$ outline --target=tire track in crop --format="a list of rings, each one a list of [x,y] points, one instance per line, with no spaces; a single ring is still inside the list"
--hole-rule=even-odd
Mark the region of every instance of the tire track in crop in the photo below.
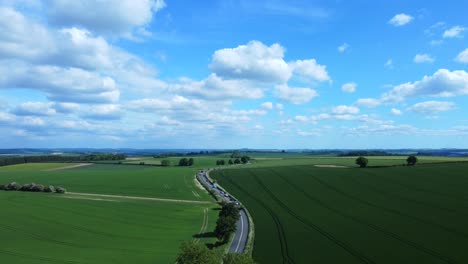
[[[95,247],[93,246],[81,244],[54,239],[51,238],[41,234],[31,232],[26,230],[11,226],[3,224],[1,224],[0,229],[3,229],[12,231],[22,233],[30,237],[43,242],[48,242],[54,244],[71,247],[75,248],[90,249],[94,249]],[[99,249],[107,250],[112,251],[120,251],[144,253],[151,253],[151,251],[147,251],[131,249],[124,248],[106,247],[99,246]]]
[[[321,200],[317,198],[312,196],[304,190],[297,185],[292,182],[282,175],[271,169],[269,169],[272,173],[278,176],[289,185],[301,193],[309,199],[313,201],[323,207],[343,217],[348,218],[356,222],[366,226],[374,230],[393,238],[399,242],[423,252],[447,263],[454,264],[458,262],[440,253],[435,251],[415,242],[406,239],[402,237],[397,234],[382,228],[378,226],[358,218],[353,215],[345,213],[337,209],[330,206]],[[314,178],[316,177],[312,175]]]
[[[353,176],[348,175],[349,176],[343,177],[341,177],[347,181],[348,181],[377,193],[386,195],[387,196],[399,199],[403,201],[405,201],[421,205],[427,206],[431,208],[436,208],[440,210],[452,213],[461,215],[468,216],[468,212],[459,211],[454,209],[443,207],[439,205],[419,200],[406,197],[394,193],[386,190],[361,181],[359,181]]]
[[[52,263],[58,263],[63,264],[61,263],[74,264],[81,264],[90,263],[88,262],[81,262],[70,260],[57,259],[53,258],[38,256],[31,255],[9,250],[1,249],[0,248],[0,253],[3,254],[21,258],[27,258],[43,262]]]
[[[284,228],[281,221],[273,210],[269,206],[259,199],[251,194],[239,185],[233,181],[228,177],[225,176],[224,171],[221,171],[221,175],[222,175],[224,179],[237,188],[242,192],[261,205],[265,209],[266,209],[268,213],[272,218],[275,223],[277,231],[279,238],[281,252],[283,264],[294,264],[295,262],[289,255],[288,243],[285,234]]]
[[[422,192],[441,196],[455,200],[459,201],[468,202],[468,199],[465,197],[457,195],[448,195],[448,194],[432,190],[411,185],[405,184],[390,178],[382,175],[379,175],[379,179],[381,179],[392,184],[400,186],[410,190],[414,190]],[[365,173],[368,175],[376,176],[368,172]]]
[[[375,264],[375,262],[367,257],[357,250],[340,240],[330,233],[297,214],[293,211],[285,204],[259,179],[257,175],[249,171],[249,173],[254,179],[269,195],[277,204],[292,216],[305,225],[310,228],[318,232],[353,256],[359,260],[363,263]]]
[[[431,221],[415,216],[410,215],[397,210],[376,204],[372,203],[368,201],[358,197],[345,192],[327,183],[315,176],[311,175],[312,178],[323,186],[336,192],[344,196],[363,204],[385,211],[404,217],[426,224],[435,227],[439,228],[447,232],[454,234],[458,236],[462,236],[463,238],[468,239],[468,234],[453,228],[447,227],[438,223]]]
[[[199,235],[201,235],[206,232],[208,225],[208,208],[204,208],[203,211],[203,220],[201,228],[199,232]],[[197,238],[193,240],[197,243],[200,242],[201,239],[199,238]]]

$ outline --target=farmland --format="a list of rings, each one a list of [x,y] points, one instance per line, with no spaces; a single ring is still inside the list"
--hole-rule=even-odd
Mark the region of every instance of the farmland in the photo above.
[[[265,162],[260,168],[250,167],[217,171],[211,175],[224,187],[241,201],[245,205],[252,215],[256,230],[253,256],[260,263],[466,263],[468,259],[466,248],[468,241],[468,195],[466,191],[468,187],[468,164],[422,164],[415,167],[397,167],[361,169],[353,168],[318,168],[312,164],[328,164],[324,160],[316,161],[309,160],[309,165],[298,165],[294,162],[281,161],[288,166],[274,166],[273,161],[268,167]],[[334,158],[330,164],[342,164],[343,158]]]
[[[107,165],[101,164],[65,170],[48,170],[70,164],[25,164],[0,167],[0,183],[15,181],[21,184],[33,182],[48,185],[62,185],[70,192],[95,194],[96,195],[29,193],[0,191],[0,206],[2,210],[0,221],[0,229],[2,236],[0,243],[0,257],[4,263],[174,263],[181,242],[192,240],[196,234],[213,231],[217,217],[217,206],[205,192],[196,187],[193,181],[194,168],[168,168],[128,165]],[[168,201],[145,200],[114,196],[98,196],[102,194],[107,195],[118,195],[172,199]],[[200,243],[214,243],[215,239],[211,237],[200,238]],[[177,202],[180,200],[190,200],[195,202]]]

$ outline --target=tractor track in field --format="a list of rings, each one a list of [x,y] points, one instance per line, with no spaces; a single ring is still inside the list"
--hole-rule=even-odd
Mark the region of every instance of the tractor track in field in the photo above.
[[[288,213],[300,222],[312,229],[318,232],[322,235],[341,248],[359,260],[363,263],[375,264],[377,263],[368,258],[363,254],[346,243],[340,240],[330,233],[316,225],[310,222],[294,212],[275,195],[258,177],[258,176],[249,171],[249,173],[255,180],[269,195],[276,203]]]
[[[84,196],[95,197],[118,198],[122,199],[139,200],[157,201],[170,202],[188,203],[199,204],[213,204],[213,202],[207,201],[186,200],[178,199],[157,198],[153,197],[148,197],[130,196],[120,195],[100,194],[84,193],[72,192],[68,192],[65,194],[72,195]]]
[[[371,229],[381,233],[394,239],[406,245],[418,250],[447,263],[454,264],[458,262],[440,253],[426,247],[420,244],[406,239],[402,237],[397,234],[382,228],[378,226],[341,211],[328,205],[321,200],[317,198],[312,196],[301,188],[287,179],[287,178],[270,169],[274,174],[278,176],[289,185],[301,193],[305,196],[310,200],[331,211],[343,217],[348,218],[354,221],[370,228]]]
[[[265,208],[275,223],[279,237],[280,241],[280,245],[281,253],[283,260],[283,264],[295,264],[294,260],[290,257],[289,252],[287,240],[285,235],[284,228],[280,220],[274,211],[267,205],[262,201],[256,197],[252,195],[247,191],[227,177],[225,176],[223,171],[221,171],[221,173],[224,179],[225,179],[231,184],[237,188],[242,192],[258,203],[264,208]]]
[[[394,180],[382,175],[380,175],[379,179],[383,179],[383,180],[392,184],[400,186],[410,190],[414,190],[422,192],[441,196],[455,200],[462,201],[466,203],[468,202],[468,199],[465,197],[457,195],[448,195],[448,194],[436,191],[418,187],[417,186],[409,185]]]
[[[376,193],[383,194],[389,197],[397,198],[398,199],[416,204],[427,206],[431,208],[436,208],[443,211],[449,212],[454,214],[468,216],[468,213],[449,208],[443,207],[436,204],[431,203],[427,202],[402,196],[391,192],[381,188],[379,188],[370,184],[359,181],[353,176],[348,176],[344,177],[341,177],[347,181],[354,183],[356,185],[361,186],[372,191]]]
[[[71,264],[87,264],[90,262],[81,262],[70,260],[57,259],[53,258],[38,256],[31,255],[9,250],[1,249],[0,250],[0,254],[3,254],[21,258],[26,258],[49,263],[57,263],[64,264],[62,263]]]
[[[422,218],[410,215],[391,208],[389,208],[379,205],[373,203],[345,192],[323,181],[313,175],[310,175],[313,179],[323,186],[336,192],[344,196],[363,204],[385,211],[404,217],[435,227],[439,228],[447,232],[454,234],[458,236],[462,236],[463,238],[468,239],[468,235],[464,232],[457,230],[453,228],[447,227],[431,221],[426,220]]]
[[[208,218],[209,220],[208,211],[210,209],[204,207],[203,212],[204,213],[202,225],[200,231],[199,230],[199,235],[201,235],[206,232],[206,231],[208,227]],[[197,243],[200,242],[201,239],[199,238],[197,238],[193,240]]]

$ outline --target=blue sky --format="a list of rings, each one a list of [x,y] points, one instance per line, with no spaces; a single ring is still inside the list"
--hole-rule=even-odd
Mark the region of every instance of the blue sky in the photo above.
[[[227,1],[124,0],[120,1],[70,1],[0,0],[0,147],[88,147],[187,148],[421,148],[468,147],[468,26],[466,1]]]

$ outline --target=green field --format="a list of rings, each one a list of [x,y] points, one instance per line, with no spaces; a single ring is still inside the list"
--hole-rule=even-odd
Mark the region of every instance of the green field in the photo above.
[[[73,169],[50,171],[46,169],[61,167],[56,164],[26,164],[0,167],[0,183],[4,184],[15,181],[21,184],[30,183],[60,185],[66,187],[68,191],[75,192],[190,200],[208,203],[202,204],[161,201],[151,201],[112,197],[89,196],[70,194],[31,193],[15,191],[0,191],[0,205],[1,209],[0,226],[0,263],[124,263],[174,263],[181,243],[195,239],[203,244],[214,243],[216,239],[212,237],[205,237],[198,239],[193,235],[213,231],[216,223],[218,205],[214,204],[206,192],[196,187],[193,178],[196,168],[168,168],[128,165],[92,165]]]
[[[359,169],[355,168],[318,168],[312,165],[301,165],[287,164],[290,166],[274,166],[259,168],[228,169],[212,173],[219,183],[241,201],[252,215],[256,230],[253,256],[260,263],[468,263],[468,191],[468,164],[445,164],[419,165],[415,167],[399,167]],[[332,159],[330,164],[339,164],[343,159]]]

